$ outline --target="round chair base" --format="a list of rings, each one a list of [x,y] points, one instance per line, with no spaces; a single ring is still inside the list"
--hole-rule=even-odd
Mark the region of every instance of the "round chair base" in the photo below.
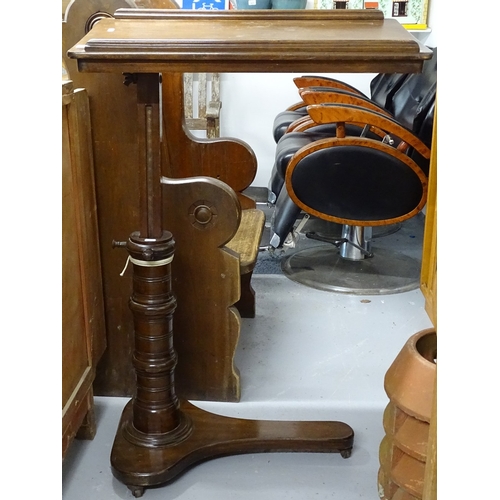
[[[360,295],[378,295],[400,293],[418,288],[420,284],[421,261],[417,259],[386,249],[374,249],[374,256],[360,261],[347,260],[340,257],[338,249],[332,245],[318,245],[298,251],[282,261],[281,267],[284,274],[291,280],[313,288],[328,291]]]

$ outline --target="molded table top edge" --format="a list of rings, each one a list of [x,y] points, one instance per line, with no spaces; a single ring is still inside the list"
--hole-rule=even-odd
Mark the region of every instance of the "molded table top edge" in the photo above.
[[[381,10],[371,9],[355,9],[337,10],[333,9],[281,10],[277,9],[267,10],[235,10],[209,11],[197,10],[193,11],[178,9],[148,9],[142,8],[138,9],[120,8],[115,12],[114,17],[120,19],[186,19],[207,18],[212,20],[217,19],[229,19],[233,20],[244,19],[275,20],[279,19],[286,20],[295,20],[299,19],[303,20],[318,19],[327,20],[360,20],[383,21],[385,16]]]
[[[303,71],[311,69],[338,71],[367,71],[386,72],[399,71],[396,66],[401,63],[401,71],[418,72],[424,60],[432,57],[432,51],[416,40],[398,21],[390,19],[338,19],[331,16],[301,15],[284,16],[279,12],[277,16],[251,15],[236,15],[186,14],[172,15],[164,11],[160,13],[165,17],[143,18],[125,9],[122,18],[103,19],[77,44],[67,52],[70,57],[78,59],[80,71],[136,71],[153,72],[178,71],[218,71],[222,72],[241,71],[259,72],[272,71]],[[145,15],[146,11],[138,9],[139,14]]]

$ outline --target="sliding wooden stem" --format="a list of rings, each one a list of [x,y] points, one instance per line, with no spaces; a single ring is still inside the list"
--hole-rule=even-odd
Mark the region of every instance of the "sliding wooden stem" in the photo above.
[[[189,420],[180,412],[174,384],[174,370],[177,360],[173,345],[172,319],[176,304],[171,285],[171,263],[174,256],[174,242],[172,234],[162,229],[162,203],[161,190],[159,80],[159,74],[140,74],[136,77],[139,130],[139,168],[141,225],[140,232],[133,232],[127,243],[129,258],[133,265],[133,292],[129,303],[134,317],[135,345],[133,360],[137,381],[135,397],[132,404],[133,416],[124,430],[126,439],[135,444],[143,446],[153,446],[169,444],[184,439],[190,432]]]
[[[138,162],[139,177],[138,181],[142,188],[140,192],[140,209],[141,225],[140,230],[141,236],[151,239],[162,237],[162,226],[161,222],[162,212],[162,197],[160,181],[161,175],[160,140],[160,101],[159,97],[160,83],[158,74],[137,74],[137,102],[139,133],[138,142],[139,155]]]

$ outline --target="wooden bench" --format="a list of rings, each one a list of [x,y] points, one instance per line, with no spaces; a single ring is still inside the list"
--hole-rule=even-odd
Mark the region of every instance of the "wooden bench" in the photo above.
[[[198,138],[191,133],[185,108],[186,74],[170,73],[162,77],[162,111],[163,115],[162,172],[164,176],[164,226],[173,233],[177,247],[175,261],[172,266],[173,284],[178,300],[174,323],[174,344],[179,357],[176,369],[177,393],[188,400],[238,401],[240,396],[239,376],[233,360],[240,328],[240,317],[255,317],[255,294],[251,282],[265,221],[265,214],[256,208],[255,201],[242,193],[255,178],[257,164],[254,152],[245,142],[231,138]],[[217,208],[217,214],[213,216],[214,227],[208,223],[202,232],[199,225],[191,226],[192,212],[203,205]],[[233,201],[230,209],[224,205],[224,218],[219,206],[228,195]],[[197,186],[196,195],[186,193],[187,186]],[[238,258],[238,273],[228,254]],[[183,179],[182,183],[174,183],[173,179]],[[185,276],[192,276],[196,286]],[[206,176],[205,181],[201,181],[197,176]],[[237,286],[237,295],[232,289]]]
[[[180,338],[203,335],[215,342],[227,343],[225,350],[229,354],[213,359],[210,349],[194,354],[180,349],[177,380],[185,379],[185,384],[177,389],[179,396],[188,399],[203,399],[237,401],[239,397],[239,379],[234,375],[233,358],[241,317],[255,315],[255,298],[250,282],[263,223],[263,216],[252,217],[246,209],[255,210],[255,201],[241,193],[253,182],[257,166],[255,155],[248,145],[236,139],[197,139],[190,131],[185,117],[183,73],[163,77],[164,130],[170,141],[162,144],[162,174],[168,178],[188,178],[201,175],[213,177],[217,188],[210,195],[217,201],[231,187],[237,208],[232,210],[236,222],[229,222],[231,237],[212,248],[202,247],[195,237],[191,245],[182,244],[190,234],[179,221],[184,220],[182,204],[169,205],[169,196],[164,196],[170,219],[165,227],[172,232],[178,246],[173,265],[173,270],[183,262],[183,248],[195,248],[198,254],[190,266],[203,274],[208,255],[224,253],[226,264],[233,267],[237,263],[238,272],[221,271],[226,277],[217,293],[231,293],[231,313],[224,313],[225,321],[216,322],[213,317],[218,314],[213,305],[213,285],[209,289],[197,287],[196,294],[182,294],[180,282],[175,284],[175,292],[183,296],[174,315],[174,341],[179,344]],[[125,250],[113,249],[112,241],[126,241],[131,232],[139,228],[139,220],[136,203],[139,198],[137,179],[137,150],[136,90],[134,85],[124,85],[122,74],[79,73],[75,60],[66,58],[66,51],[83,37],[88,20],[95,17],[96,12],[111,16],[117,9],[131,7],[132,0],[74,0],[69,6],[63,19],[63,59],[68,66],[76,87],[85,88],[90,98],[90,114],[93,143],[98,219],[103,281],[107,347],[96,370],[94,393],[99,396],[132,396],[135,389],[135,373],[131,361],[134,349],[134,328],[132,315],[128,306],[132,288],[131,269],[121,275],[127,256]],[[206,382],[190,377],[191,370],[181,367],[193,365],[195,359],[209,371],[216,365],[225,367],[212,376],[207,372],[206,377],[217,382]],[[170,0],[141,0],[144,7],[169,8]],[[190,330],[191,319],[183,320],[182,308],[191,312],[200,327]],[[187,207],[201,198],[195,198]],[[224,372],[227,380],[219,375]]]
[[[178,394],[186,395],[195,400],[238,401],[240,396],[239,371],[234,365],[234,356],[240,332],[241,316],[237,308],[240,301],[242,280],[250,280],[255,262],[265,217],[262,211],[255,209],[242,210],[236,194],[227,184],[211,177],[196,177],[184,179],[175,179],[163,177],[162,181],[163,189],[164,225],[174,234],[176,249],[172,269],[172,285],[177,298],[177,305],[174,317],[174,346],[178,355],[176,370],[176,389]],[[255,304],[253,295],[246,303]]]

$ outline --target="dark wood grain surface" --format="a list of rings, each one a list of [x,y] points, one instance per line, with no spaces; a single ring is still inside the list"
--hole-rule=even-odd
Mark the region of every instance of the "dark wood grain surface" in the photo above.
[[[363,11],[352,11],[336,16],[336,12],[323,11],[288,13],[276,12],[245,13],[237,12],[172,14],[176,10],[152,11],[137,9],[116,12],[117,19],[103,19],[82,40],[69,51],[69,56],[77,59],[80,71],[112,72],[119,71],[142,72],[289,72],[300,71],[357,72],[419,72],[424,59],[430,58],[432,52],[423,46],[396,20],[384,19],[376,12],[369,16]]]

